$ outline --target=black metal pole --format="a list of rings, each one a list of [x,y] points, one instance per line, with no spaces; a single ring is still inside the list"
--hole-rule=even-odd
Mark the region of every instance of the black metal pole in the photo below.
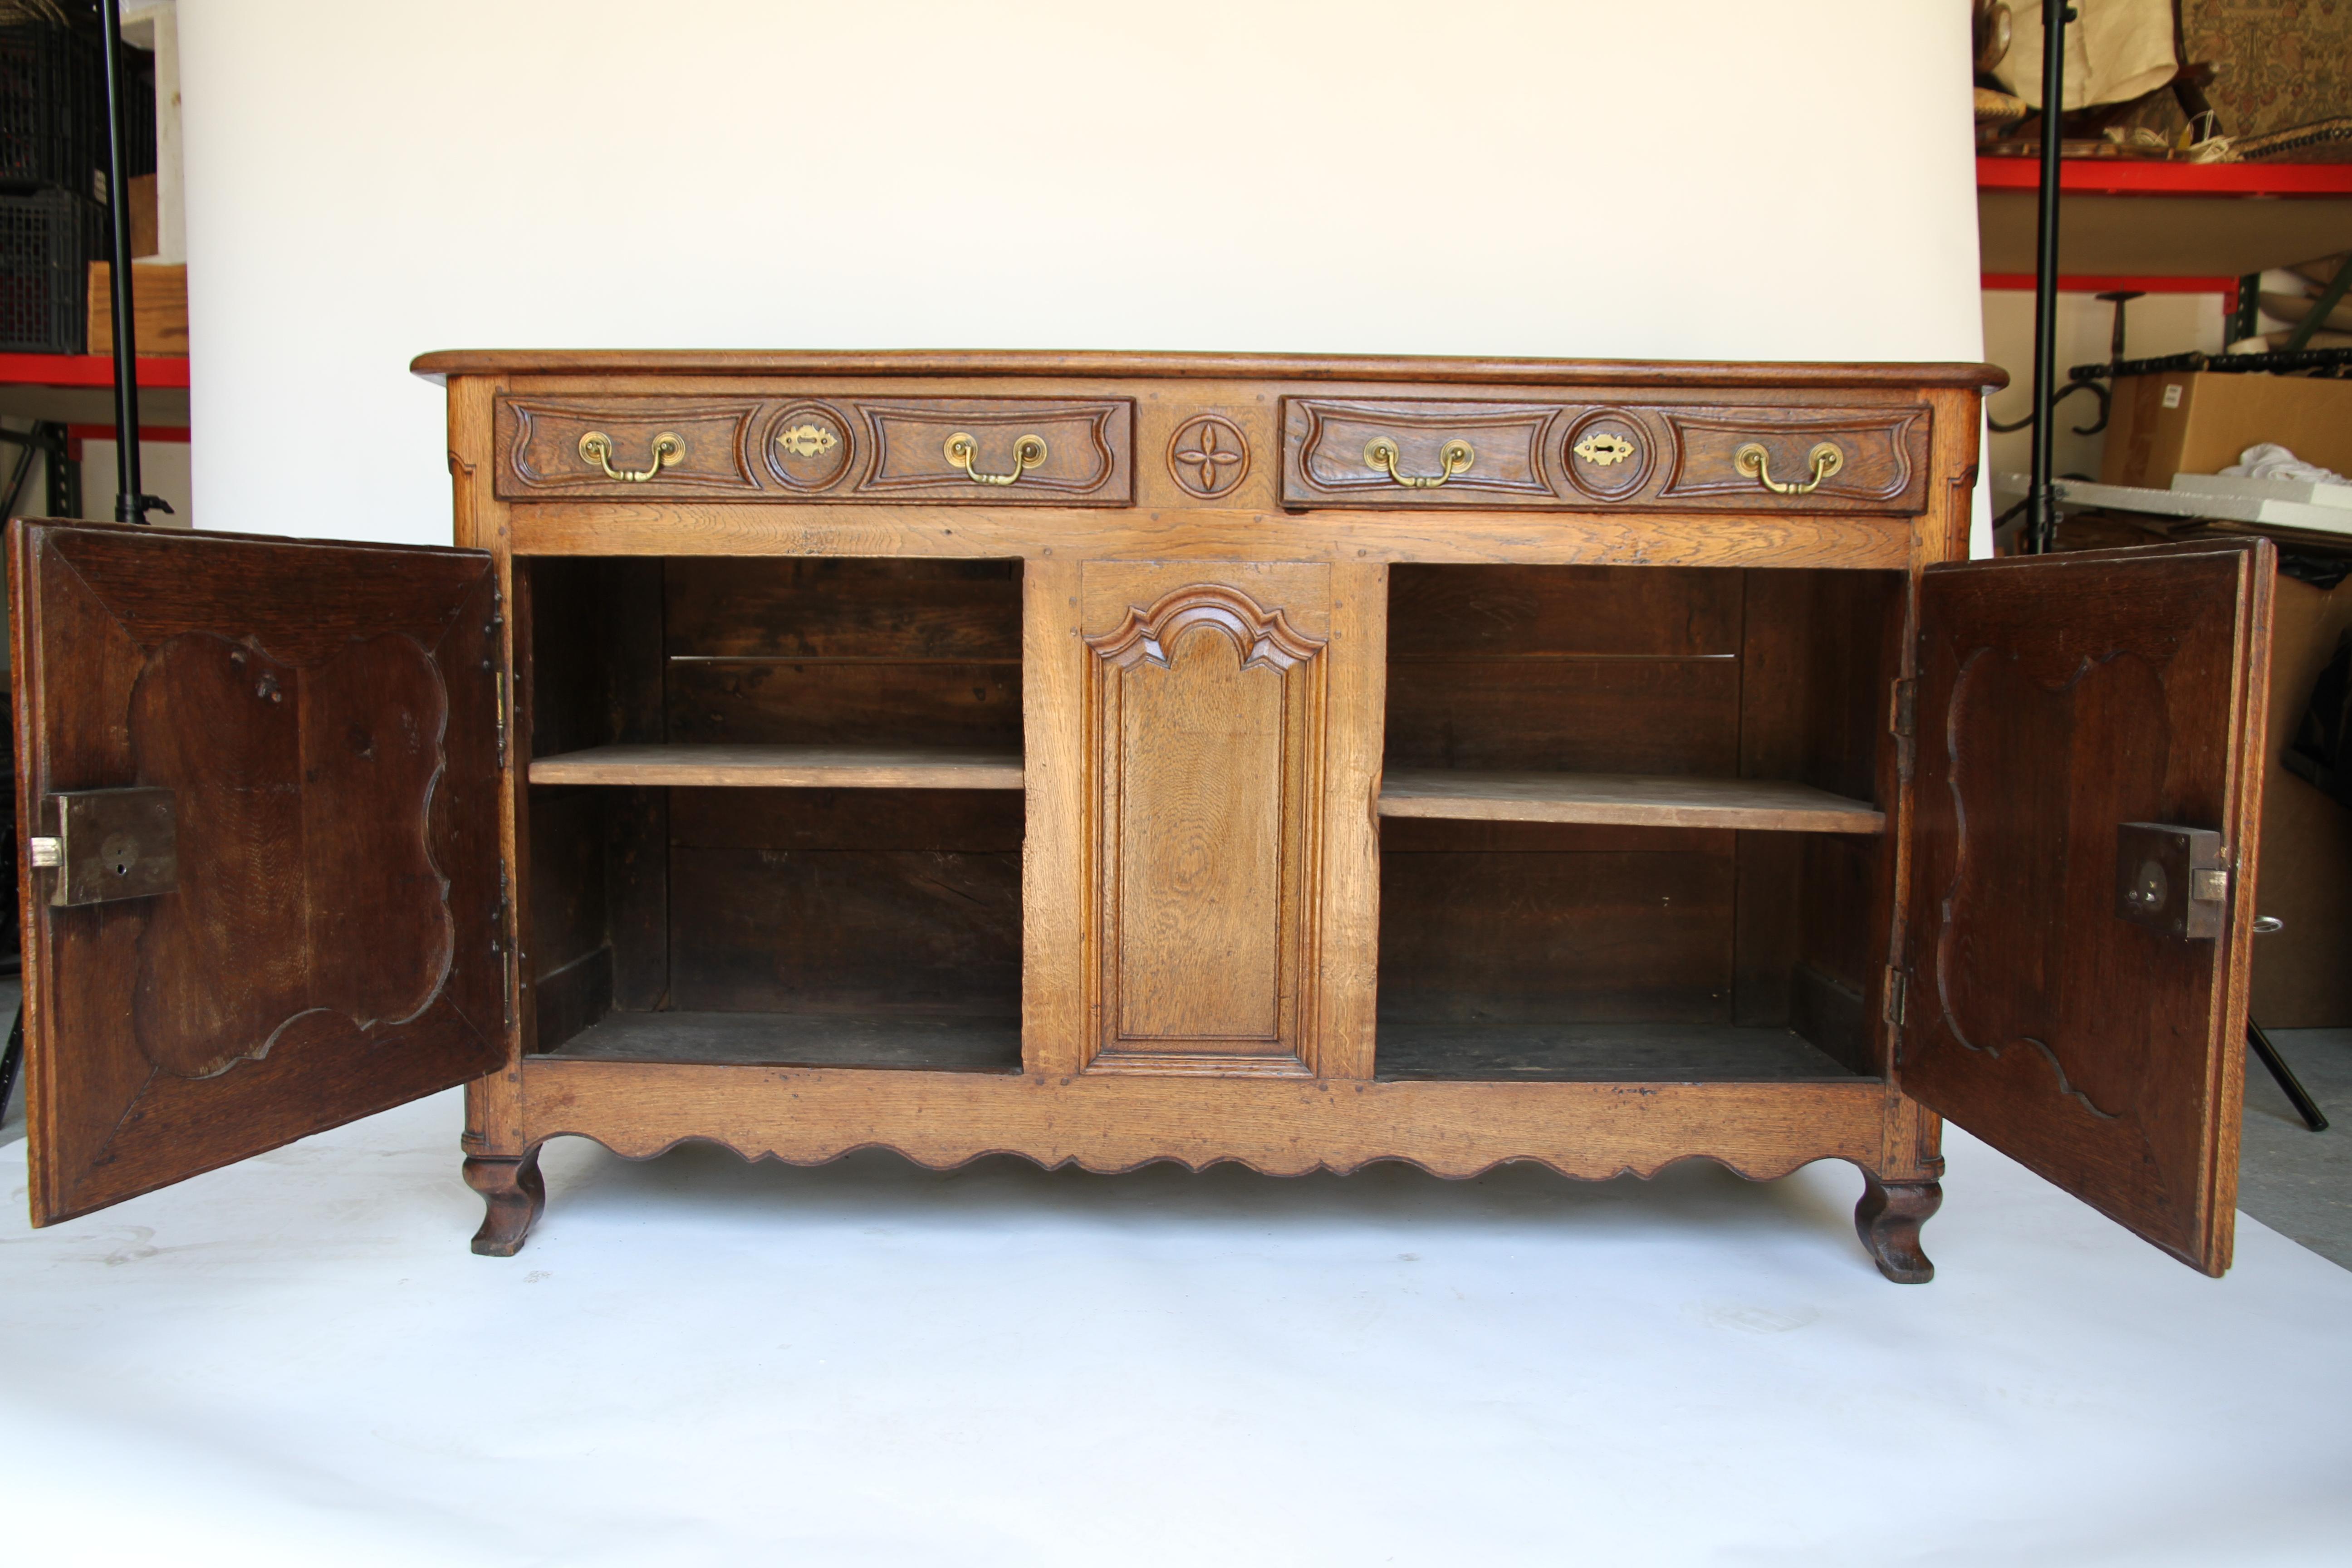
[[[106,175],[110,233],[110,282],[118,485],[114,519],[121,522],[145,523],[148,503],[142,480],[129,200],[122,171],[125,165],[120,0],[100,0],[104,83],[108,126]]]
[[[2250,1047],[2270,1072],[2298,1114],[2312,1131],[2326,1131],[2329,1126],[2329,1121],[2263,1029],[2250,1015],[2247,1023],[2247,1040]]]
[[[2054,435],[2054,384],[2063,103],[2064,27],[2074,15],[2063,0],[2043,0],[2041,159],[2038,195],[2032,458],[2026,535],[2029,552],[2046,553],[2053,542],[2056,516],[2052,474]]]

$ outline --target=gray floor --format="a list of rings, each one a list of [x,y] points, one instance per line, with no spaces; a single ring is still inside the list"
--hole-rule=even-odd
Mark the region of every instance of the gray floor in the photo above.
[[[2239,1201],[2242,1210],[2340,1266],[2352,1269],[2352,1028],[2276,1031],[2271,1037],[2335,1124],[2325,1133],[2309,1132],[2259,1061],[2248,1056]],[[21,1093],[0,1111],[0,1142],[21,1135]],[[13,1018],[19,993],[17,983],[0,980],[0,1021]]]
[[[2352,1028],[2272,1031],[2270,1037],[2333,1123],[2326,1133],[2310,1132],[2258,1059],[2248,1054],[2238,1205],[2246,1213],[2341,1266],[2352,1269]]]

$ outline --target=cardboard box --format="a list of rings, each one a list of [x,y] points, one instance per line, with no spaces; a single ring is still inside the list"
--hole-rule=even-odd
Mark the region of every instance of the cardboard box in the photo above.
[[[2252,1013],[2267,1028],[2352,1026],[2352,812],[2285,768],[2279,761],[2342,631],[2352,625],[2352,578],[2326,592],[2283,575],[2276,581],[2263,804],[2256,883],[2258,912],[2284,919],[2285,930],[2252,940]]]
[[[2166,489],[2176,473],[2214,473],[2239,461],[2244,448],[2265,441],[2285,446],[2302,459],[2352,475],[2352,381],[2266,374],[2201,372],[2117,379],[2099,478],[2102,483]]]

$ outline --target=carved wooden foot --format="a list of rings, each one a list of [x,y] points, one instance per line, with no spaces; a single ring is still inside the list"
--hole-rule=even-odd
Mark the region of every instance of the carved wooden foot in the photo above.
[[[1855,1211],[1856,1231],[1884,1276],[1895,1283],[1915,1284],[1932,1281],[1935,1268],[1920,1247],[1920,1228],[1937,1212],[1942,1198],[1940,1184],[1933,1180],[1885,1183],[1865,1171],[1865,1187]]]
[[[511,1257],[520,1250],[530,1227],[545,1205],[545,1186],[538,1165],[539,1151],[535,1146],[520,1157],[467,1157],[464,1163],[464,1177],[468,1185],[483,1196],[487,1209],[485,1220],[472,1240],[471,1250],[479,1256]]]

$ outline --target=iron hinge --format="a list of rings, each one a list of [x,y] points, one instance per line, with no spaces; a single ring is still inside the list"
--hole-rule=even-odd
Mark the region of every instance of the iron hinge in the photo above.
[[[1890,965],[1885,972],[1885,999],[1883,1016],[1885,1022],[1900,1027],[1906,1022],[1907,991],[1906,977],[1901,970]]]
[[[502,770],[507,766],[511,693],[508,677],[509,666],[501,638],[504,624],[502,590],[494,578],[492,584],[493,600],[489,620],[484,627],[484,635],[492,640],[492,652],[485,661],[485,668],[492,669],[494,681],[493,700],[498,766]]]
[[[494,913],[492,952],[498,963],[506,1027],[511,1030],[515,1021],[515,996],[514,944],[509,938],[508,927],[510,917],[508,871],[502,862],[499,868],[499,896]]]
[[[1916,682],[1911,679],[1899,679],[1894,684],[1890,725],[1892,733],[1898,737],[1910,738],[1916,734]]]

